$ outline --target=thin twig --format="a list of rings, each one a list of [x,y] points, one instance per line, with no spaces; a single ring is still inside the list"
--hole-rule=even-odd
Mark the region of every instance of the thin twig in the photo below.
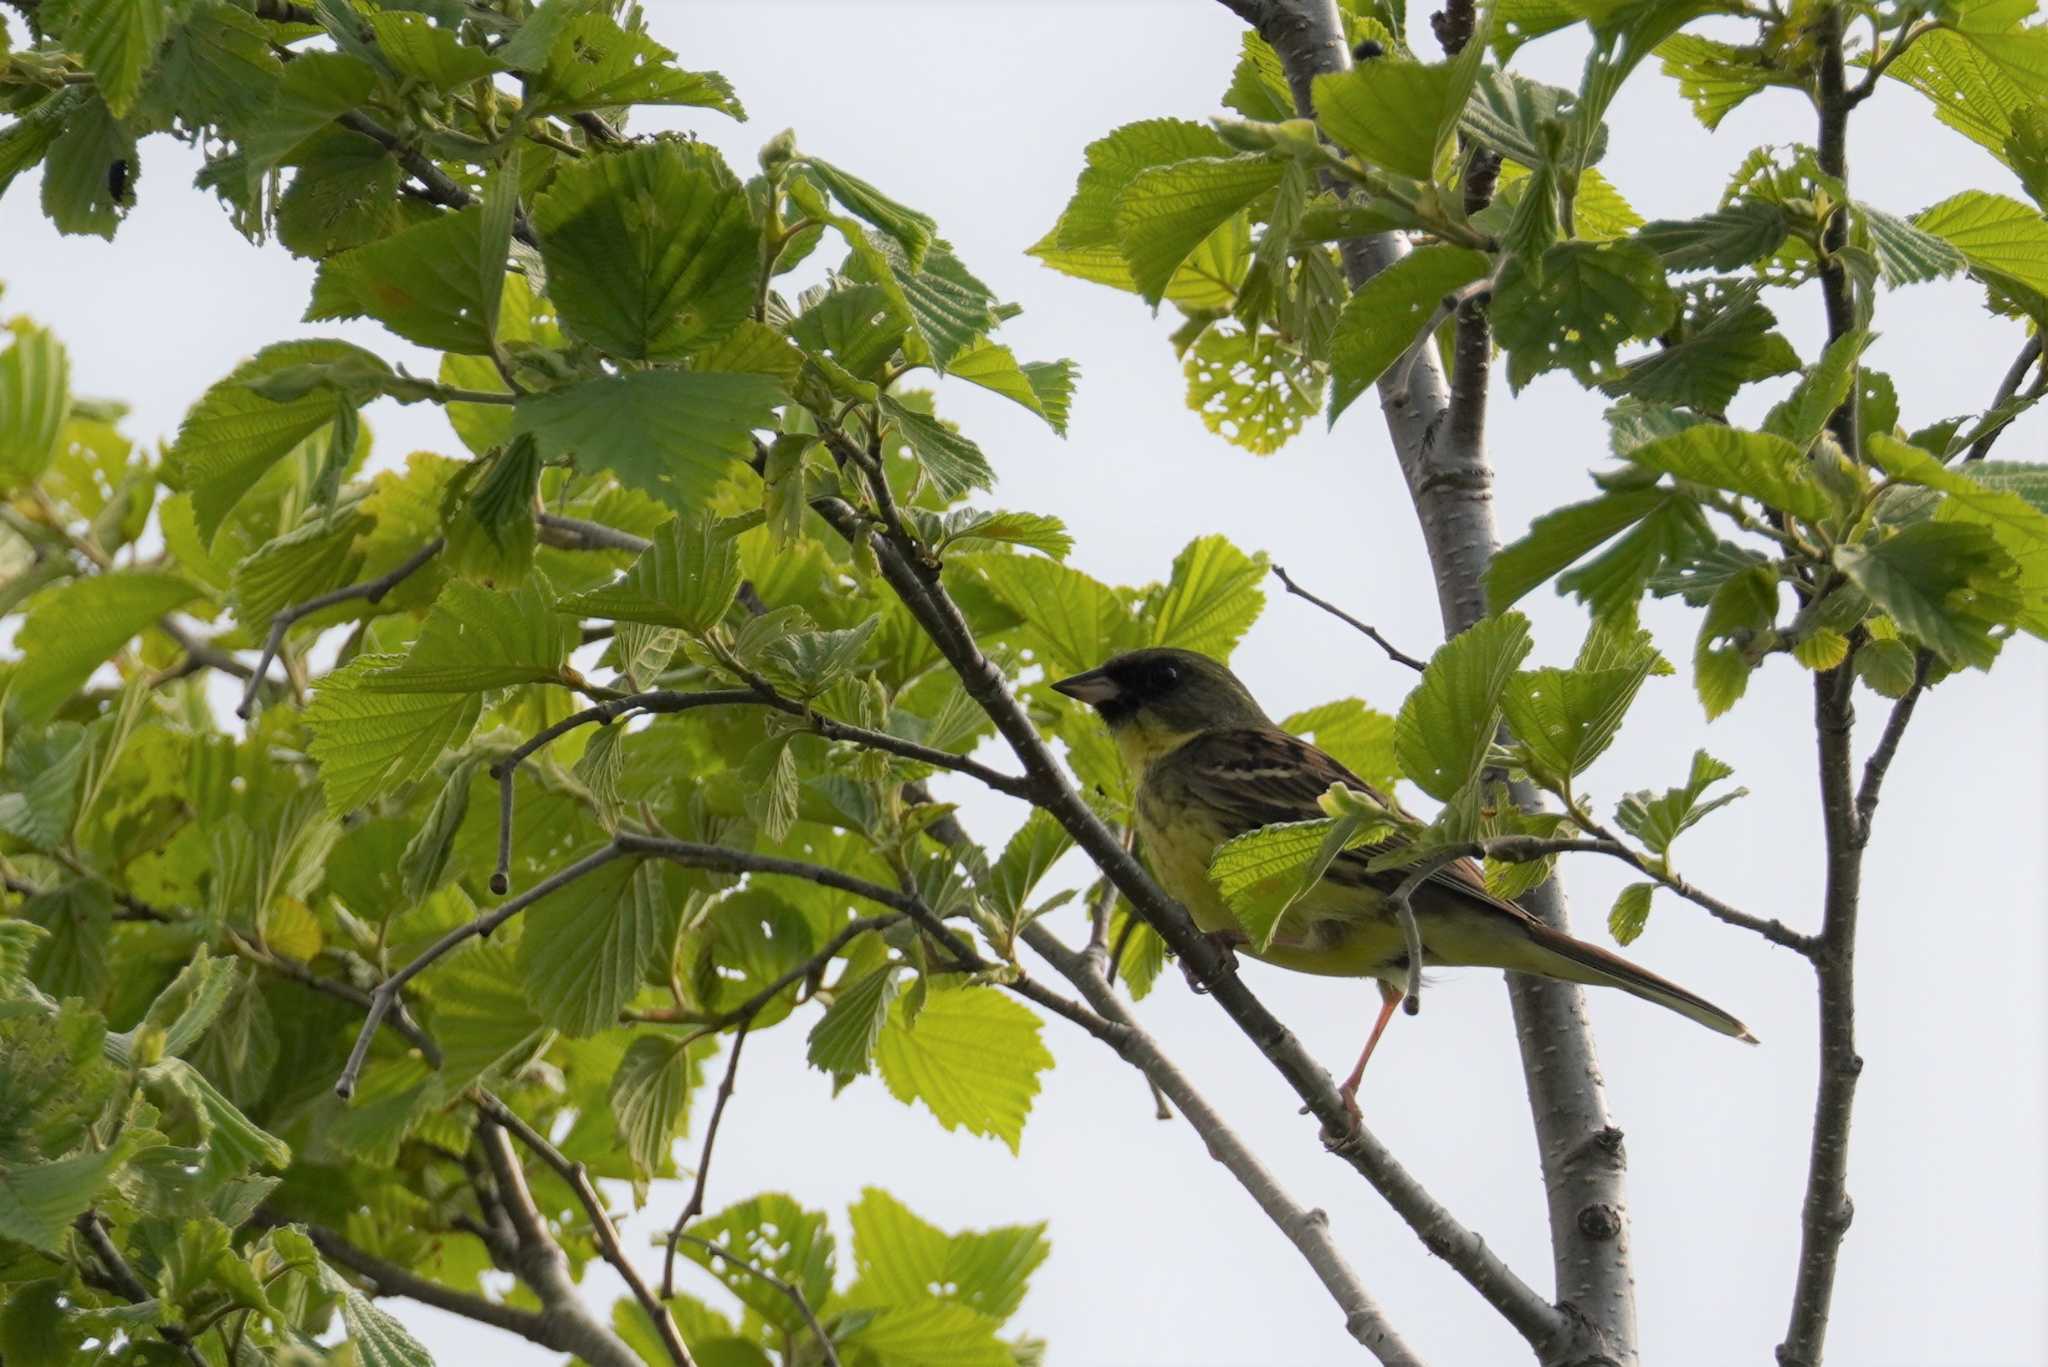
[[[1855,799],[1856,826],[1854,837],[1858,849],[1867,846],[1882,786],[1919,699],[1925,690],[1934,658],[1929,651],[1921,650],[1916,658],[1914,679],[1908,690],[1895,701],[1877,744],[1865,763]]]
[[[374,579],[343,587],[302,602],[281,608],[273,618],[257,665],[250,673],[243,697],[236,709],[236,715],[246,721],[252,714],[259,686],[267,674],[270,663],[277,657],[286,633],[298,621],[312,614],[343,602],[360,599],[374,606],[395,587],[431,560],[444,546],[444,539],[437,537],[385,574]]]
[[[343,126],[382,145],[420,185],[423,199],[447,209],[457,211],[467,208],[476,202],[475,196],[455,181],[421,151],[359,110],[348,110],[336,120]],[[528,246],[538,247],[538,240],[524,212],[514,206],[513,236]]]
[[[227,941],[237,955],[265,969],[312,990],[369,1010],[373,1001],[373,993],[347,982],[321,976],[297,961],[256,946],[230,930]],[[402,998],[394,998],[383,1022],[419,1050],[429,1066],[438,1070],[442,1065],[443,1057],[435,1041],[419,1027],[405,1008]]]
[[[726,1108],[735,1089],[735,1080],[743,1045],[751,1024],[751,1019],[741,1022],[735,1033],[725,1071],[717,1092],[697,1165],[691,1193],[674,1222],[667,1242],[661,1293],[664,1300],[674,1295],[674,1271],[677,1243],[688,1223],[704,1211],[708,1177],[716,1139]]]
[[[2003,378],[1987,412],[1994,411],[2014,397],[2028,370],[2041,359],[2043,344],[2041,336],[2038,332],[2028,338]],[[2011,425],[2012,418],[2006,418],[1979,434],[1968,449],[1961,463],[1968,464],[1984,459],[2005,429]],[[2048,371],[2043,371],[2042,381],[2048,381]],[[2042,383],[2038,380],[2034,390],[2039,391]]]
[[[1368,637],[1382,649],[1392,661],[1419,672],[1426,668],[1426,662],[1401,651],[1376,629],[1297,584],[1282,566],[1273,565],[1273,572],[1281,581],[1289,593],[1301,597],[1351,626]]]
[[[789,1299],[803,1317],[817,1341],[827,1367],[841,1367],[834,1344],[799,1288],[777,1277],[753,1261],[732,1252],[712,1241],[695,1235],[684,1234],[679,1236],[682,1242],[700,1246],[709,1253],[755,1276]]]
[[[569,1351],[552,1330],[544,1313],[503,1304],[453,1289],[354,1246],[335,1231],[316,1225],[299,1225],[324,1258],[349,1270],[371,1282],[374,1296],[396,1295],[497,1328],[559,1351]],[[288,1223],[259,1211],[258,1223],[280,1225]]]
[[[614,550],[637,554],[644,553],[652,544],[649,540],[617,528],[581,519],[543,512],[536,516],[536,523],[546,543],[557,548],[583,551]]]
[[[156,1299],[137,1276],[107,1232],[96,1211],[88,1209],[73,1222],[73,1226],[85,1240],[104,1269],[114,1291],[132,1304],[141,1304]],[[180,1349],[195,1367],[205,1367],[206,1360],[186,1330],[177,1324],[159,1324],[156,1331],[167,1342]]]
[[[650,1321],[675,1367],[695,1367],[665,1300],[670,1293],[665,1287],[662,1297],[655,1296],[621,1246],[616,1227],[582,1163],[570,1159],[488,1090],[477,1088],[475,1094],[476,1104],[491,1120],[518,1139],[563,1179],[582,1205],[591,1222],[603,1259],[618,1272]],[[521,1218],[515,1206],[513,1216],[516,1226]]]

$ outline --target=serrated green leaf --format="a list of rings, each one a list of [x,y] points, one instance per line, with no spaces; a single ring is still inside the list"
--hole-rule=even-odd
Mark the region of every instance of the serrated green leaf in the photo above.
[[[676,1139],[687,1133],[689,1097],[700,1079],[706,1049],[691,1046],[679,1037],[640,1035],[630,1042],[607,1091],[609,1108],[637,1172],[645,1178],[658,1174],[667,1162]]]
[[[713,108],[742,121],[746,115],[729,82],[717,73],[683,71],[671,65],[676,54],[651,38],[644,30],[626,30],[604,13],[587,12],[560,19],[528,36],[524,30],[499,54],[507,64],[530,71],[527,117],[607,109],[630,105],[670,105]]]
[[[46,720],[89,679],[100,665],[160,617],[199,597],[199,589],[179,576],[155,571],[123,570],[98,574],[59,586],[38,597],[19,630],[15,643],[22,656],[9,681],[9,695],[15,715],[28,724]]]
[[[422,983],[434,1003],[434,1035],[443,1052],[443,1065],[437,1079],[451,1094],[478,1081],[492,1082],[503,1067],[524,1060],[543,1038],[550,1037],[523,980],[514,948],[494,941],[475,941],[446,958]]]
[[[1703,424],[1635,447],[1626,454],[1635,463],[1683,479],[1752,498],[1766,506],[1814,523],[1825,519],[1833,509],[1828,496],[1806,473],[1799,448],[1781,436]]]
[[[1264,553],[1248,556],[1219,534],[1193,540],[1176,556],[1166,588],[1151,613],[1150,644],[1191,650],[1226,661],[1264,607],[1264,596],[1259,587],[1269,569]]]
[[[1454,114],[1463,101],[1453,63],[1426,64],[1390,54],[1341,72],[1315,77],[1312,97],[1318,122],[1330,137],[1368,164],[1420,181],[1431,181],[1439,145],[1439,120],[1444,111]]]
[[[151,1130],[125,1129],[110,1147],[48,1162],[0,1163],[0,1235],[61,1258],[72,1220],[94,1204],[116,1171],[141,1149],[165,1142],[163,1136]]]
[[[375,1306],[366,1296],[345,1282],[323,1264],[321,1269],[327,1288],[339,1298],[347,1339],[362,1367],[433,1367],[433,1358],[396,1318]]]
[[[1627,945],[1639,937],[1646,925],[1656,884],[1647,882],[1637,882],[1626,886],[1618,896],[1609,914],[1608,925],[1610,933],[1618,944]]]
[[[1285,165],[1275,158],[1252,156],[1198,158],[1145,169],[1132,178],[1118,195],[1114,222],[1118,243],[1141,295],[1155,306],[1163,299],[1168,285],[1195,250],[1227,220],[1278,185]]]
[[[1064,436],[1076,369],[1071,360],[1021,366],[1009,348],[982,339],[954,356],[947,374],[1007,397],[1044,419],[1057,434]]]
[[[591,380],[551,393],[522,398],[515,410],[515,429],[533,434],[545,459],[573,454],[584,469],[609,469],[628,485],[653,495],[680,512],[701,508],[719,481],[734,473],[753,450],[752,432],[774,426],[774,409],[786,400],[779,381],[768,375],[649,370]]]
[[[888,198],[873,186],[830,163],[814,157],[805,157],[803,165],[823,183],[828,191],[854,215],[892,238],[904,252],[908,268],[913,271],[919,269],[936,232],[936,222],[929,216]]]
[[[479,47],[463,42],[456,32],[434,25],[425,14],[387,11],[364,16],[380,56],[403,78],[440,92],[448,92],[486,77],[502,69],[500,63]]]
[[[997,599],[1024,620],[1035,644],[1049,654],[1050,664],[1065,674],[1095,668],[1122,649],[1133,648],[1140,642],[1137,624],[1114,591],[1084,573],[1058,563],[1021,556],[991,556],[978,561],[980,572]]]
[[[453,581],[445,587],[403,663],[360,675],[356,688],[365,693],[433,693],[470,692],[522,683],[556,680],[579,637],[574,622],[556,614],[554,597],[544,578],[536,574],[515,589],[494,589],[466,581]]]
[[[2048,312],[2048,223],[2035,208],[2005,196],[1972,190],[1953,196],[1916,215],[1912,221],[1915,227],[1947,242],[1963,255],[1973,275],[2039,320]]]
[[[1492,314],[1499,343],[1510,352],[1509,379],[1517,391],[1542,372],[1568,368],[1582,384],[1591,385],[1611,378],[1617,348],[1631,337],[1654,338],[1671,326],[1677,305],[1657,255],[1637,243],[1621,240],[1599,243],[1573,241],[1557,243],[1542,254],[1540,274],[1518,261],[1509,264],[1494,295]]]
[[[408,341],[447,352],[487,355],[493,346],[502,275],[511,236],[510,214],[489,214],[479,205],[433,218],[374,242],[323,260],[304,321],[372,317]]]
[[[1902,629],[1955,666],[1988,667],[1998,654],[1998,628],[2011,624],[2023,609],[2016,586],[2017,567],[1989,526],[1963,521],[1929,521],[1908,526],[1877,542],[1838,546],[1834,560],[1850,580]]]
[[[1768,258],[1786,238],[1789,224],[1783,207],[1761,200],[1743,199],[1709,214],[1689,220],[1660,220],[1644,224],[1636,233],[1636,241],[1658,253],[1668,271],[1708,270],[1733,271]]]
[[[69,41],[94,77],[94,83],[110,110],[119,118],[128,115],[165,37],[166,11],[160,0],[81,0],[74,11]]]
[[[383,692],[365,687],[369,675],[402,664],[402,656],[363,655],[322,678],[304,717],[314,736],[307,749],[318,764],[330,814],[337,816],[426,775],[447,747],[466,741],[480,714],[481,696],[475,693]]]
[[[975,489],[993,489],[995,474],[978,446],[941,419],[912,409],[891,396],[882,396],[882,411],[892,423],[942,498],[951,501]]]
[[[1183,363],[1190,407],[1199,413],[1208,429],[1256,455],[1272,454],[1294,436],[1322,404],[1323,367],[1274,334],[1265,331],[1249,332],[1233,323],[1204,330]]]
[[[84,728],[67,721],[36,730],[17,728],[8,744],[4,767],[0,767],[0,829],[39,850],[56,850],[69,839],[76,823],[81,779],[93,764],[94,746]]]
[[[1536,764],[1549,775],[1566,782],[1586,770],[1611,743],[1635,695],[1659,659],[1652,650],[1630,665],[1593,669],[1542,669],[1520,672],[1510,679],[1501,701],[1508,725]]]
[[[971,542],[1010,544],[1038,550],[1056,560],[1062,560],[1072,549],[1072,538],[1059,519],[1040,514],[960,508],[933,515],[929,527],[921,525],[919,533],[941,553],[949,546]]]
[[[1670,496],[1655,488],[1605,494],[1593,500],[1560,508],[1537,518],[1525,536],[1500,550],[1489,565],[1486,583],[1489,603],[1496,612],[1508,608],[1532,590],[1664,504]]]
[[[798,1343],[811,1333],[805,1318],[785,1292],[766,1282],[744,1264],[751,1263],[803,1294],[809,1306],[825,1305],[832,1292],[835,1245],[825,1215],[804,1209],[788,1195],[766,1192],[691,1225],[686,1233],[709,1241],[742,1261],[730,1262],[694,1243],[682,1243],[677,1250],[707,1270],[749,1309]]]
[[[912,1026],[906,1017],[904,1001],[898,1000],[877,1042],[876,1056],[880,1072],[892,1095],[906,1104],[921,1099],[946,1131],[964,1127],[971,1133],[999,1138],[1016,1152],[1022,1129],[1040,1085],[1038,1075],[1054,1061],[1040,1040],[1041,1021],[1028,1009],[987,987],[932,992]]]
[[[572,1036],[590,1036],[617,1023],[619,1012],[637,991],[643,976],[660,949],[657,933],[661,919],[661,882],[657,866],[617,858],[537,902],[525,912],[519,952],[521,970],[532,1001],[544,1021]]]
[[[1743,694],[1756,661],[1739,643],[1748,635],[1772,628],[1777,608],[1778,571],[1773,566],[1761,565],[1730,577],[1711,598],[1696,641],[1694,656],[1695,687],[1710,721],[1729,710]],[[1722,645],[1722,640],[1736,640],[1738,644]]]
[[[1400,778],[1394,743],[1395,718],[1350,697],[1291,714],[1280,722],[1281,729],[1310,740],[1365,781],[1383,791],[1391,791]]]
[[[853,1301],[903,1307],[934,1299],[966,1306],[997,1324],[1015,1313],[1026,1292],[1030,1275],[1051,1252],[1042,1224],[948,1234],[923,1220],[885,1192],[869,1186],[849,1209],[858,1279]],[[875,1340],[863,1333],[860,1342],[875,1346]]]
[[[1722,413],[1743,385],[1799,369],[1798,356],[1789,343],[1772,329],[1776,318],[1755,299],[1755,285],[1726,292],[1706,293],[1680,324],[1683,334],[1647,354],[1623,365],[1619,373],[1599,386],[1609,397],[1627,395],[1647,403],[1681,406],[1703,413]]]
[[[1412,251],[1357,289],[1344,306],[1330,337],[1331,380],[1329,415],[1330,424],[1412,346],[1425,342],[1424,331],[1447,294],[1485,275],[1490,265],[1484,254],[1464,248],[1438,244]]]
[[[559,612],[701,632],[717,624],[731,606],[743,577],[735,537],[706,513],[671,519],[621,578],[609,585],[564,600],[556,606]]]
[[[882,1309],[852,1337],[852,1342],[875,1354],[878,1361],[903,1364],[907,1367],[1014,1367],[1019,1359],[1011,1346],[997,1337],[1000,1322],[955,1301],[926,1300]]]
[[[1366,823],[1357,816],[1345,816],[1271,825],[1232,838],[1215,849],[1208,870],[1210,879],[1249,938],[1255,952],[1268,949],[1289,909],[1313,888],[1335,857],[1360,837]]]
[[[871,1072],[876,1045],[900,989],[896,966],[885,965],[838,989],[828,1009],[808,1034],[807,1062],[813,1067],[833,1075],[840,1083]]]
[[[0,354],[0,492],[12,492],[41,478],[57,453],[57,440],[71,409],[68,355],[54,335],[20,319],[6,326],[8,348]]]
[[[1695,752],[1686,784],[1653,797],[1647,790],[1629,793],[1618,804],[1616,818],[1619,825],[1659,857],[1666,856],[1676,838],[1712,812],[1748,794],[1747,788],[1736,788],[1705,801],[1703,796],[1713,785],[1733,775],[1733,769],[1702,750]]]
[[[1501,698],[1513,673],[1530,648],[1529,623],[1520,614],[1511,611],[1485,619],[1447,642],[1434,653],[1420,682],[1403,703],[1396,720],[1395,743],[1403,773],[1430,795],[1447,801],[1479,772],[1501,720]]]
[[[1872,338],[1866,329],[1853,329],[1830,342],[1819,361],[1809,368],[1791,395],[1771,410],[1764,423],[1764,431],[1787,438],[1798,451],[1805,452],[1816,441],[1835,411],[1846,402],[1856,379],[1858,360]]]
[[[751,311],[760,264],[758,237],[743,190],[730,180],[709,150],[668,140],[566,165],[533,204],[532,216],[547,269],[548,291],[566,327],[614,355],[629,358],[675,358],[728,337]]]

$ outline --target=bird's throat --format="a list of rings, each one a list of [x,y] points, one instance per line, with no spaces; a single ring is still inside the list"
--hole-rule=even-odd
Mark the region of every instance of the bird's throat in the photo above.
[[[1141,784],[1152,765],[1198,735],[1197,731],[1175,730],[1161,725],[1154,719],[1143,715],[1130,718],[1112,729],[1127,773],[1134,785]]]

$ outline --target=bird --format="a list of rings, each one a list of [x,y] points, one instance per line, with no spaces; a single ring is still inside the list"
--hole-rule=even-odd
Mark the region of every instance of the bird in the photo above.
[[[1122,653],[1093,670],[1051,682],[1053,690],[1091,706],[1108,728],[1136,790],[1133,815],[1140,852],[1166,892],[1184,905],[1199,928],[1226,949],[1235,946],[1281,968],[1315,975],[1376,978],[1383,1003],[1356,1065],[1339,1090],[1348,1112],[1358,1118],[1356,1097],[1368,1062],[1404,992],[1409,970],[1407,943],[1389,898],[1408,870],[1370,871],[1368,861],[1398,847],[1400,836],[1345,852],[1288,912],[1267,948],[1253,947],[1208,872],[1222,843],[1267,825],[1321,818],[1317,799],[1340,782],[1394,811],[1394,804],[1330,755],[1275,725],[1227,666],[1191,650],[1157,647]],[[1615,987],[1742,1041],[1757,1042],[1744,1024],[1716,1005],[1612,952],[1554,929],[1514,903],[1489,893],[1477,865],[1463,858],[1434,871],[1410,896],[1427,966],[1491,967],[1577,983]]]

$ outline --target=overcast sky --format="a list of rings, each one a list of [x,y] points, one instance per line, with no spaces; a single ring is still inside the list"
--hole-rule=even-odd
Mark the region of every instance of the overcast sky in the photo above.
[[[1165,331],[1135,298],[1063,278],[1023,255],[1064,205],[1087,142],[1139,117],[1218,113],[1241,28],[1218,3],[650,3],[650,25],[685,61],[731,77],[753,120],[642,117],[634,127],[695,127],[743,169],[777,130],[935,216],[965,262],[1026,312],[1002,334],[1022,358],[1076,357],[1082,377],[1069,438],[1058,441],[1021,410],[963,385],[945,386],[940,403],[993,458],[1002,505],[1058,514],[1076,534],[1075,565],[1113,582],[1152,581],[1191,537],[1221,531],[1422,654],[1439,634],[1437,605],[1411,510],[1373,404],[1261,461],[1211,438],[1187,407]],[[1996,669],[1946,682],[1922,707],[1894,769],[1869,856],[1859,961],[1861,1085],[1850,1167],[1856,1218],[1844,1248],[1828,1361],[1853,1367],[2016,1367],[2045,1360],[2044,1097],[2044,653],[2026,639]],[[1054,1250],[1012,1326],[1048,1337],[1055,1365],[1314,1363],[1360,1360],[1325,1292],[1183,1123],[1158,1123],[1139,1075],[1057,1020],[1045,1027],[1057,1057],[1014,1159],[998,1142],[946,1133],[866,1079],[833,1102],[828,1078],[803,1070],[801,1023],[752,1041],[711,1180],[711,1208],[771,1189],[834,1214],[874,1183],[944,1227],[1049,1220]],[[1674,1367],[1766,1362],[1785,1328],[1816,1071],[1813,981],[1804,961],[1662,897],[1632,956],[1735,1012],[1764,1042],[1751,1050],[1622,994],[1588,991],[1612,1110],[1626,1134],[1644,1361]],[[25,176],[0,203],[0,309],[54,325],[71,349],[76,390],[131,401],[130,435],[161,440],[202,390],[265,342],[343,334],[430,374],[435,360],[371,326],[300,325],[313,266],[237,238],[176,143],[145,143],[139,206],[113,245],[54,235]],[[1505,993],[1496,973],[1441,974],[1418,1017],[1397,1020],[1364,1089],[1367,1120],[1405,1163],[1534,1286],[1551,1285],[1543,1197]],[[1706,727],[1686,675],[1654,681],[1585,787],[1605,812],[1623,790],[1679,783],[1696,746],[1731,762],[1752,793],[1680,842],[1686,875],[1748,911],[1814,929],[1822,879],[1806,676],[1775,658],[1733,714]],[[1143,1019],[1305,1204],[1322,1206],[1359,1276],[1428,1361],[1455,1366],[1524,1360],[1521,1342],[1320,1143],[1292,1095],[1223,1015],[1167,974]],[[1652,66],[1613,108],[1606,171],[1646,217],[1684,217],[1714,208],[1727,174],[1756,142],[1813,140],[1811,112],[1796,95],[1759,97],[1709,136]],[[1867,362],[1897,379],[1907,427],[1984,407],[2023,334],[1980,313],[1976,289],[1953,284],[1884,297]],[[1585,490],[1605,447],[1599,400],[1553,374],[1511,402],[1503,383],[1490,425],[1503,537]],[[1274,715],[1343,695],[1395,710],[1413,677],[1299,600],[1279,599],[1242,646],[1237,668]],[[1852,183],[1860,199],[1908,213],[1971,186],[2017,193],[2009,174],[1889,85],[1851,123]],[[1370,984],[1297,977],[1250,965],[1254,988],[1334,1068],[1348,1067],[1378,999]],[[558,1356],[459,1320],[394,1303],[444,1362],[552,1363]],[[415,449],[461,450],[435,410],[382,403],[368,411],[381,464]],[[1566,869],[1579,931],[1598,942],[1625,870],[1606,860]],[[1541,662],[1568,663],[1584,627],[1581,610],[1545,591],[1530,601]],[[1817,355],[1821,302],[1812,292],[1766,295],[1802,356]],[[1525,49],[1519,68],[1574,85],[1580,53],[1569,36]],[[955,792],[976,832],[999,841],[1018,815],[972,788]],[[1656,613],[1665,653],[1689,660],[1691,617]],[[2041,460],[2041,422],[2008,433],[2001,457]],[[644,1228],[666,1224],[685,1193],[657,1186]],[[1883,714],[1861,693],[1860,754]]]

